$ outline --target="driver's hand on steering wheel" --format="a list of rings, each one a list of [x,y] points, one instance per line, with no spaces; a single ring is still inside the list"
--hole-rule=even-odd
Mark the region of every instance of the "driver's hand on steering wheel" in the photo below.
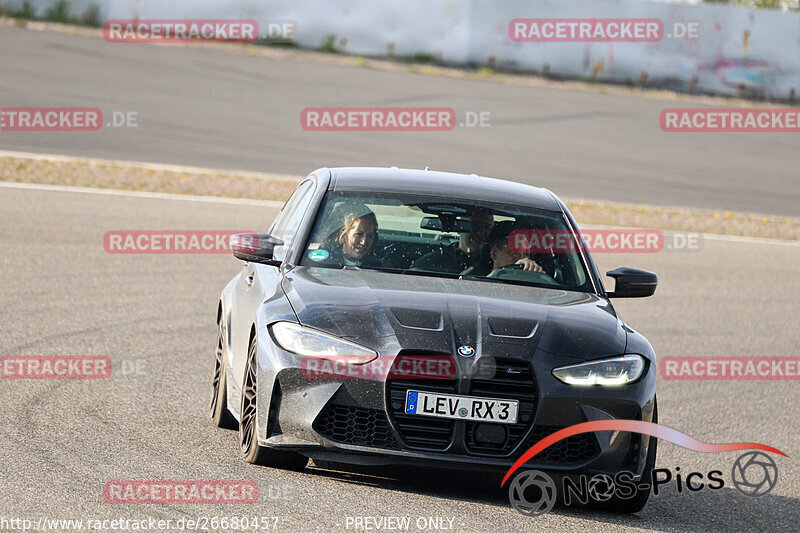
[[[522,270],[526,271],[530,271],[542,273],[546,273],[542,267],[532,259],[528,258],[523,258],[516,261],[515,265],[521,265],[523,266]]]

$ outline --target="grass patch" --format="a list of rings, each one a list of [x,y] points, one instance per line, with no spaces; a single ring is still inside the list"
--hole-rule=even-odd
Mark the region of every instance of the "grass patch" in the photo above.
[[[300,181],[300,177],[295,178],[279,175],[272,177],[253,177],[230,172],[204,172],[169,170],[155,170],[121,162],[78,159],[67,161],[51,161],[5,157],[0,159],[0,181],[64,185],[134,191],[163,192],[168,193],[284,201],[288,197]]]
[[[438,58],[432,54],[421,52],[417,52],[419,53],[410,54],[403,57],[404,60],[409,63],[438,63]]]
[[[322,44],[319,49],[320,51],[328,53],[338,53],[338,49],[336,43],[336,36],[332,34],[328,34],[324,39]]]
[[[496,74],[495,70],[489,67],[483,67],[479,68],[473,75],[473,79],[483,80],[490,79]]]
[[[291,39],[282,37],[269,37],[265,36],[263,37],[259,37],[253,44],[268,46],[275,46],[289,48],[299,48],[299,44],[295,41]]]

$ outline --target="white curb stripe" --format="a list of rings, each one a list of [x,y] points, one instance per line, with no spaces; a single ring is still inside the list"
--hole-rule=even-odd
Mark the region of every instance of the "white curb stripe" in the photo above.
[[[149,192],[143,192],[84,187],[8,182],[0,182],[0,188],[6,188],[32,190],[41,190],[55,192],[63,192],[82,193],[141,198],[175,200],[205,202],[214,203],[244,205],[278,208],[283,206],[285,202],[277,201],[233,198],[192,195]]]
[[[160,171],[209,175],[214,175],[218,173],[233,174],[245,177],[252,177],[260,179],[274,179],[295,181],[299,182],[304,176],[285,174],[274,174],[241,170],[218,169],[166,164],[132,161],[114,160],[52,154],[44,154],[15,151],[6,151],[0,150],[0,159],[5,157],[41,161],[49,161],[74,163],[81,162],[111,166],[118,165],[129,167]]]

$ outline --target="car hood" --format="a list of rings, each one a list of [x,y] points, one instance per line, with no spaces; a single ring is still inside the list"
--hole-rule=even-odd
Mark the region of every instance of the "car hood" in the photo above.
[[[458,347],[469,346],[476,350],[477,355],[502,353],[508,356],[529,356],[538,350],[571,358],[586,359],[625,353],[626,340],[624,326],[607,300],[589,293],[469,280],[404,275],[368,270],[348,270],[301,266],[286,272],[282,286],[301,324],[322,330],[376,349],[381,355],[412,351],[456,354]]]

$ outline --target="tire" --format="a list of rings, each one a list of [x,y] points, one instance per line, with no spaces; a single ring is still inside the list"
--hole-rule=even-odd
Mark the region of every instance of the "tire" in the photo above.
[[[613,497],[607,501],[597,505],[597,508],[611,512],[629,514],[636,513],[642,510],[648,501],[650,494],[650,487],[644,489],[637,489],[636,494],[632,497],[628,499]],[[655,466],[658,440],[654,437],[650,437],[650,441],[643,474],[643,478],[651,473]],[[657,398],[654,401],[654,409],[652,421],[658,423]]]
[[[253,335],[249,346],[247,364],[242,391],[242,401],[239,426],[240,446],[245,462],[272,467],[291,470],[303,470],[309,461],[306,457],[297,453],[259,446],[256,431],[257,405],[256,401],[257,395],[257,368],[256,357],[257,341]]]
[[[210,412],[213,424],[217,427],[225,429],[236,429],[238,425],[235,419],[228,410],[227,405],[226,368],[223,355],[224,353],[224,330],[221,316],[218,320],[218,332],[214,372],[212,380],[212,396],[210,408]]]

